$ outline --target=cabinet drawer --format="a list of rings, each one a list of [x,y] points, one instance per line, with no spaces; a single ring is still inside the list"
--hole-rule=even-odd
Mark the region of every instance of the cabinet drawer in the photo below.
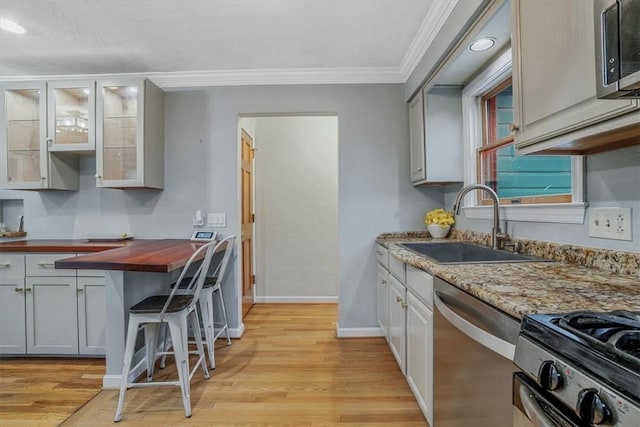
[[[426,303],[428,307],[433,308],[433,277],[427,273],[410,265],[406,265],[406,283],[409,289],[410,289]]]
[[[26,276],[43,276],[72,277],[76,277],[76,269],[55,269],[55,261],[57,260],[74,257],[76,253],[57,253],[55,254],[32,254],[26,255]]]
[[[23,278],[25,274],[25,260],[24,255],[12,254],[4,254],[0,253],[0,279]]]
[[[384,267],[386,269],[388,269],[388,263],[389,265],[388,258],[388,249],[383,246],[379,244],[376,244],[376,256],[378,263]]]
[[[405,264],[401,261],[393,256],[389,256],[389,269],[392,274],[403,283],[406,281],[405,270]]]

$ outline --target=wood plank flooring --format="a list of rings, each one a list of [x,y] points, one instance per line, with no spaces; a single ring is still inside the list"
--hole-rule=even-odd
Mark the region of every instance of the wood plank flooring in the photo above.
[[[101,389],[105,363],[103,359],[19,358],[21,359],[0,359],[0,427],[25,426],[57,426],[98,393]]]
[[[427,426],[424,418],[407,384],[383,338],[339,339],[335,338],[336,305],[259,304],[254,307],[245,319],[245,335],[228,348],[222,339],[216,343],[217,368],[208,380],[204,380],[200,371],[196,372],[191,385],[193,417],[186,419],[184,415],[179,389],[172,387],[133,389],[128,392],[121,425],[146,426],[186,425],[195,426],[326,426],[337,425],[370,426]],[[112,426],[119,392],[110,390],[101,392],[66,421],[62,426]],[[156,379],[175,376],[175,366],[170,358],[166,370],[157,370]]]

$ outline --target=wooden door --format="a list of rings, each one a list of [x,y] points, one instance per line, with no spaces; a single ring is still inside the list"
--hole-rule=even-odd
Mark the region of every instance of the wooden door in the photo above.
[[[242,178],[241,236],[242,254],[242,312],[244,317],[254,304],[254,293],[253,286],[255,282],[255,278],[253,274],[253,232],[254,226],[253,203],[253,160],[254,154],[252,137],[242,130],[241,140],[242,148],[241,166]]]

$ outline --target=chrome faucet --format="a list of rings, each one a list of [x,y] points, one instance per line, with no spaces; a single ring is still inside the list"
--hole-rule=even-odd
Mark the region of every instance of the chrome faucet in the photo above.
[[[502,241],[509,240],[509,236],[505,234],[502,234],[500,227],[500,215],[499,210],[500,208],[498,195],[496,193],[491,187],[483,184],[471,184],[464,187],[459,191],[454,204],[453,207],[454,214],[458,216],[463,198],[468,192],[475,189],[482,190],[488,193],[493,203],[493,218],[492,241],[492,245],[493,249],[502,249]]]

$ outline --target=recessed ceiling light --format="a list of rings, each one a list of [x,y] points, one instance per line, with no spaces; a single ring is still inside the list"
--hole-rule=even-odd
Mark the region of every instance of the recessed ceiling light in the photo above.
[[[480,52],[485,51],[491,48],[495,45],[495,39],[490,37],[483,37],[485,38],[481,38],[474,41],[470,44],[469,49],[474,52]]]
[[[0,28],[7,31],[18,34],[24,34],[26,31],[23,27],[16,23],[10,20],[4,18],[0,18]]]

